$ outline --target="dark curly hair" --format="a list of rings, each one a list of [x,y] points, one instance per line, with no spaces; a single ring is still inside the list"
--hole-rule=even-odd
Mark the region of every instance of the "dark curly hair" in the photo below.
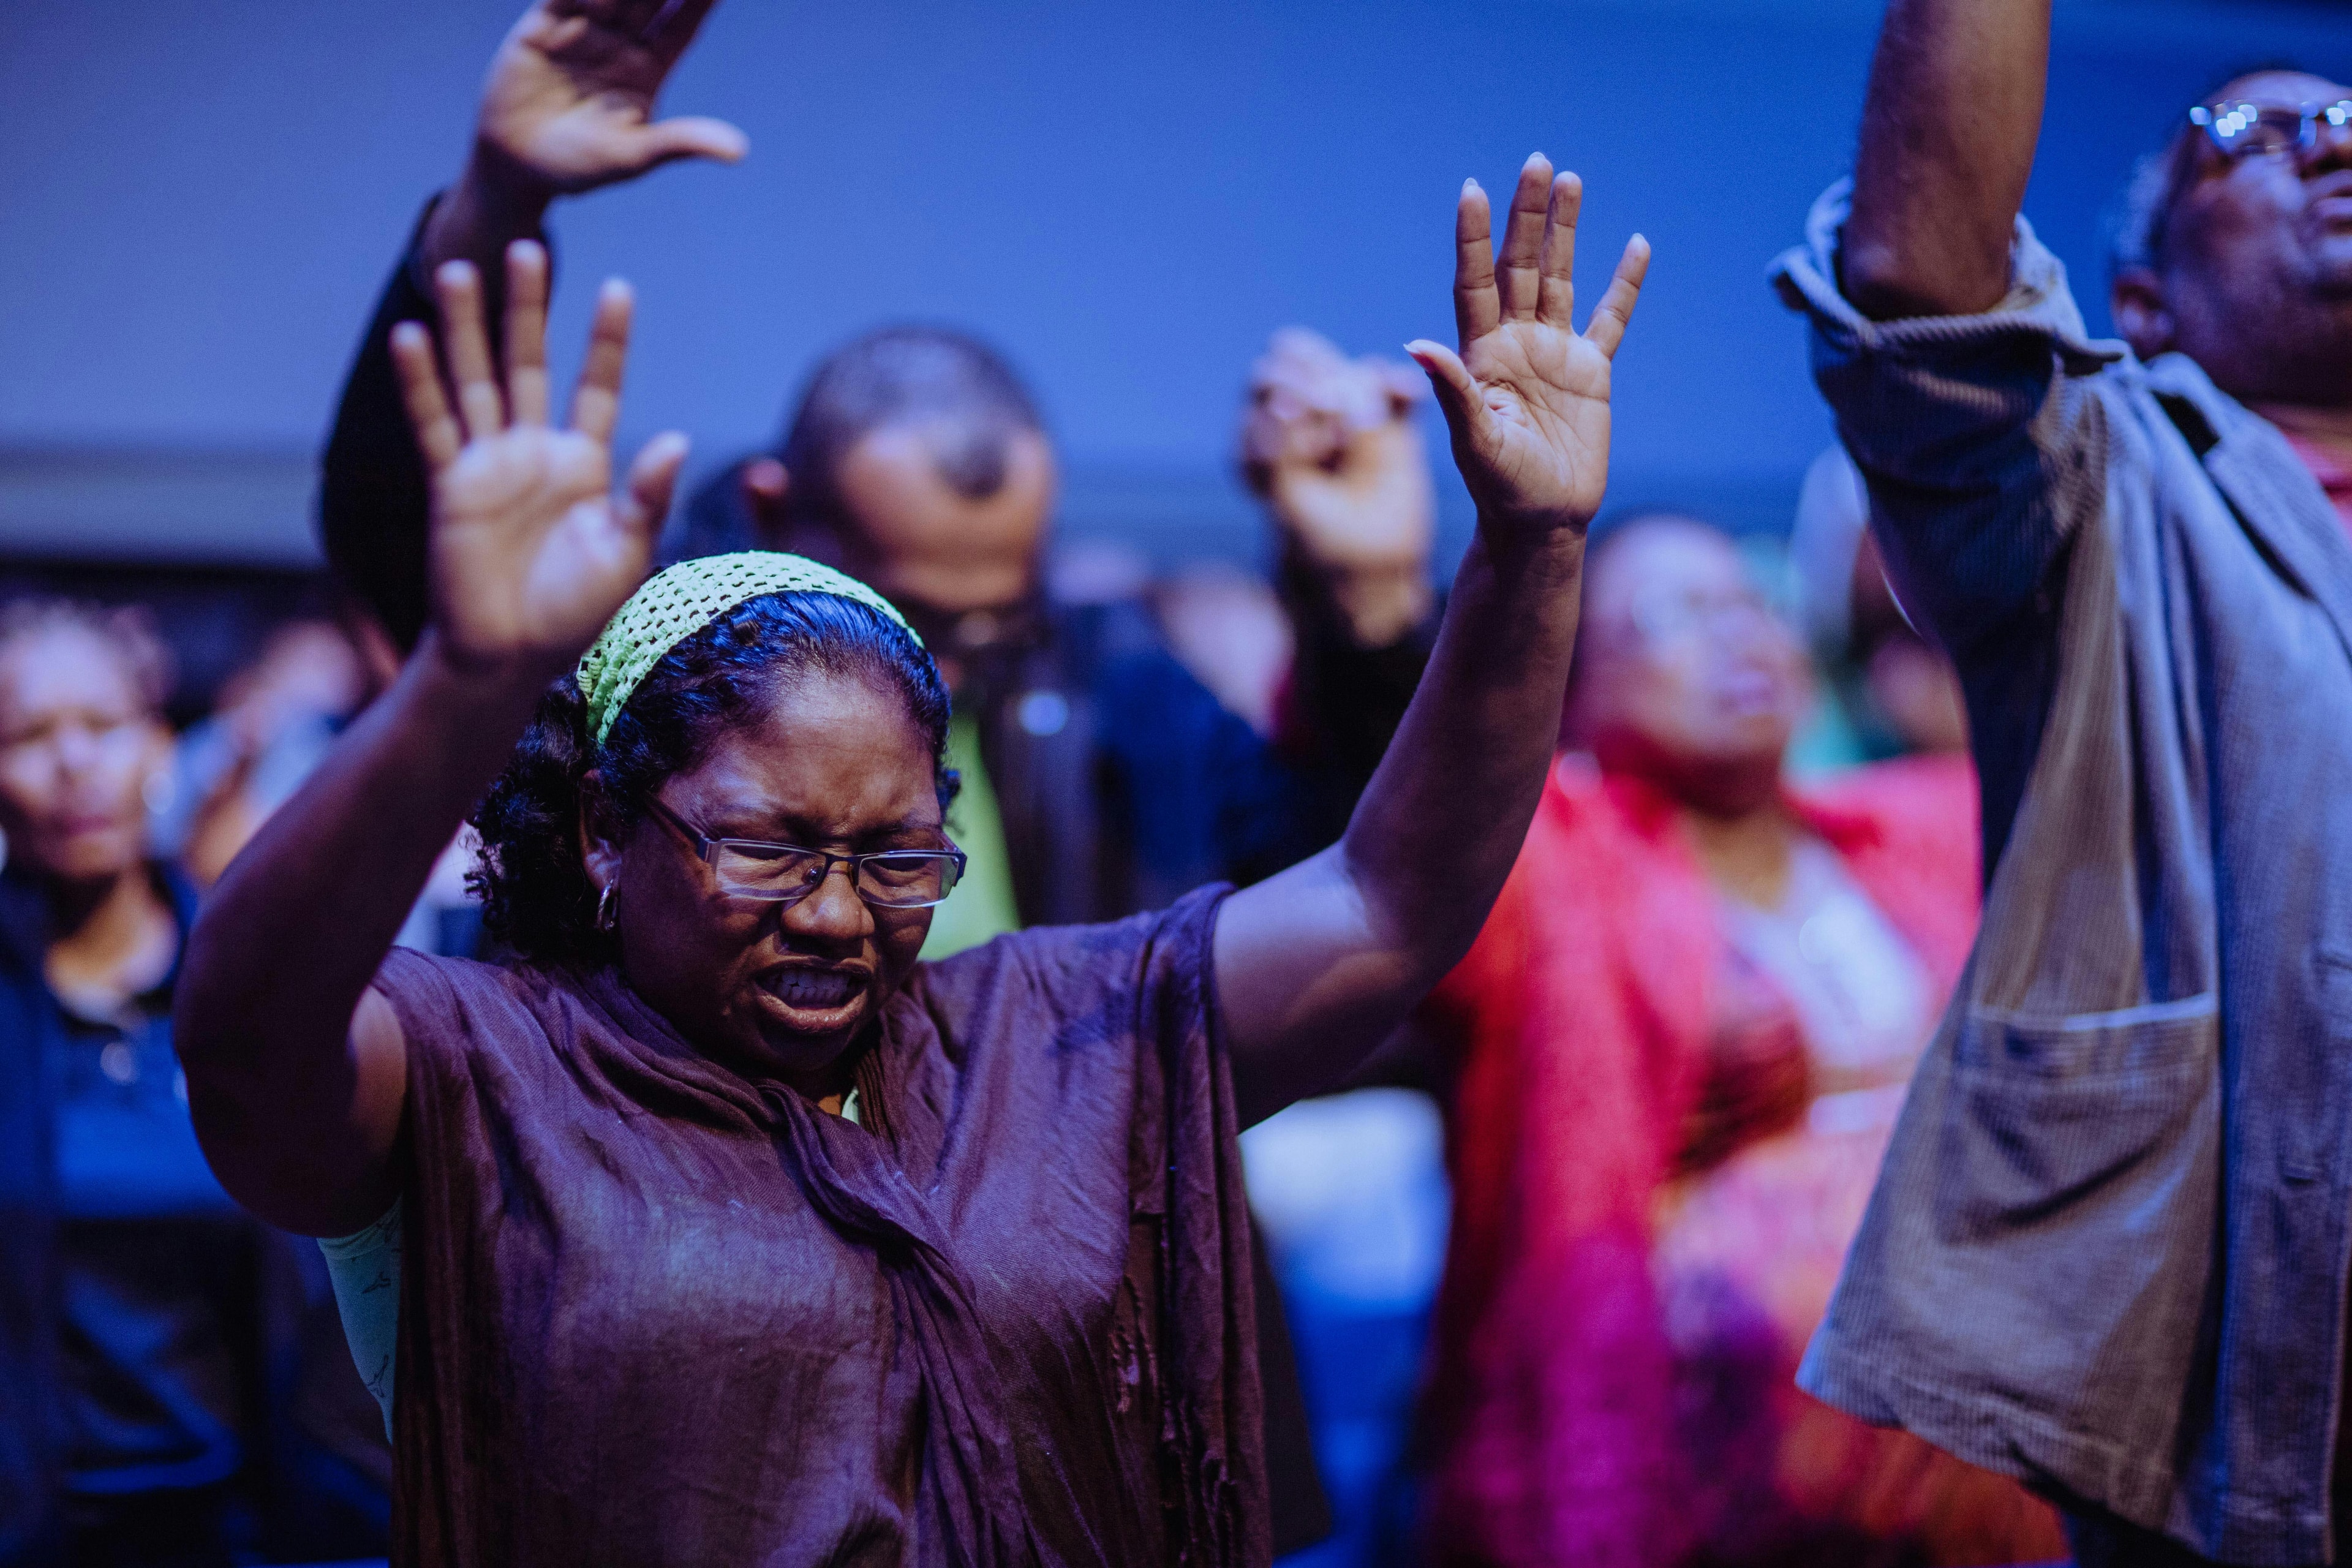
[[[866,605],[823,593],[786,592],[751,597],[679,642],[647,672],[620,710],[601,747],[589,734],[587,704],[569,673],[549,688],[506,770],[493,783],[472,819],[484,847],[472,879],[490,934],[526,962],[583,964],[612,957],[612,939],[595,925],[596,891],[582,858],[578,830],[583,778],[599,770],[603,797],[625,828],[644,816],[646,800],[669,776],[698,765],[721,733],[760,710],[784,682],[811,674],[855,677],[898,696],[931,752],[942,809],[953,798],[957,781],[945,761],[950,700],[934,661],[905,629]]]

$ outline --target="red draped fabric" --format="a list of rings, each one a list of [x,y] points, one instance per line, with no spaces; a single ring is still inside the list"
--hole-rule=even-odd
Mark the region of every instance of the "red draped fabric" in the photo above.
[[[1635,780],[1602,777],[1580,758],[1557,765],[1515,871],[1473,952],[1431,999],[1423,1018],[1460,1068],[1449,1141],[1456,1217],[1438,1313],[1430,1409],[1435,1448],[1429,1525],[1439,1562],[1608,1567],[1688,1563],[1703,1545],[1708,1486],[1676,1410],[1678,1374],[1652,1269],[1656,1198],[1671,1178],[1707,1074],[1725,953],[1711,892],[1661,795]],[[1972,942],[1980,892],[1977,795],[1966,759],[1918,757],[1857,770],[1790,801],[1948,994]],[[1896,1458],[1912,1473],[1891,1484],[1884,1443],[1787,1385],[1793,1360],[1775,1379],[1793,1407],[1777,1419],[1879,1446],[1869,1481],[1906,1494],[1878,1507],[1890,1517],[1934,1507],[1918,1494],[1948,1485],[1927,1449]],[[2030,1510],[2028,1537],[2046,1536],[2050,1525],[2011,1483],[1973,1473],[2009,1511]]]

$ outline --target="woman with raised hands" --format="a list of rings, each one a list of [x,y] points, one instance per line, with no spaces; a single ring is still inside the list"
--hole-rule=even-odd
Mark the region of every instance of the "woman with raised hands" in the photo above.
[[[448,387],[421,327],[400,327],[394,348],[433,484],[433,620],[404,672],[227,872],[194,933],[180,998],[180,1037],[198,1128],[223,1183],[264,1218],[378,1261],[348,1280],[363,1372],[380,1372],[399,1474],[395,1561],[445,1563],[1262,1563],[1267,1554],[1238,1129],[1343,1075],[1463,955],[1510,869],[1543,783],[1574,637],[1584,538],[1606,480],[1610,369],[1648,259],[1637,237],[1582,334],[1570,324],[1578,182],[1536,156],[1521,170],[1496,261],[1485,194],[1466,184],[1457,210],[1457,353],[1417,342],[1480,517],[1426,679],[1340,844],[1242,893],[1212,888],[1116,926],[1032,930],[931,964],[915,956],[961,864],[943,828],[947,698],[930,658],[877,594],[809,561],[762,552],[685,563],[638,586],[685,447],[674,435],[649,443],[616,498],[607,487],[630,300],[607,285],[569,427],[551,425],[543,343],[546,258],[527,242],[509,251],[504,383],[494,371],[472,269],[442,268]],[[488,921],[516,959],[495,967],[392,950],[392,937],[440,848],[469,810],[483,837]]]

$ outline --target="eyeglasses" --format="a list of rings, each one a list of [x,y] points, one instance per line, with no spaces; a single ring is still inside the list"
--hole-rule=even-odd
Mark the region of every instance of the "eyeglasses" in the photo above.
[[[959,881],[968,859],[961,850],[891,850],[857,854],[835,854],[771,842],[708,837],[694,828],[657,799],[648,799],[650,809],[689,841],[727,893],[740,898],[794,904],[815,892],[837,864],[848,867],[853,889],[869,906],[898,910],[927,908],[942,902]]]
[[[2338,133],[2352,126],[2352,98],[2327,104],[2306,104],[2295,107],[2237,100],[2194,108],[2189,112],[2191,122],[2203,130],[2217,150],[2233,158],[2305,153],[2316,144],[2322,122]]]

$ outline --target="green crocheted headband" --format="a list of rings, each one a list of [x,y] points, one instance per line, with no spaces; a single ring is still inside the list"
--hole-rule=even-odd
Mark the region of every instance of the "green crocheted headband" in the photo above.
[[[587,702],[593,740],[601,747],[619,713],[647,671],[677,644],[735,606],[760,595],[787,592],[821,593],[849,599],[874,609],[901,627],[921,647],[921,640],[897,608],[873,588],[818,562],[789,552],[754,551],[686,560],[663,571],[637,588],[580,660],[575,679]]]

